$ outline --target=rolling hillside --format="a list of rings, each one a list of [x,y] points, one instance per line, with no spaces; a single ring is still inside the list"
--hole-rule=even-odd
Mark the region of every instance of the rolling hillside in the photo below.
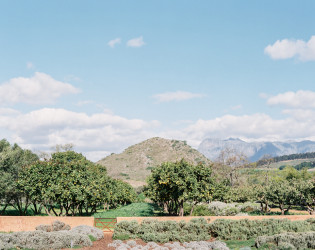
[[[207,158],[196,150],[187,145],[185,141],[171,140],[155,137],[129,147],[119,154],[112,154],[97,162],[97,163],[107,167],[108,173],[111,177],[122,179],[127,181],[134,186],[139,186],[145,184],[146,177],[150,174],[151,169],[163,162],[170,161],[174,162],[183,158],[195,164],[201,162],[208,164],[211,162]]]

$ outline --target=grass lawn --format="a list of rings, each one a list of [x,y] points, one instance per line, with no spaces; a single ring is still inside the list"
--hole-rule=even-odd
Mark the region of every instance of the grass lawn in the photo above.
[[[98,218],[107,218],[126,217],[143,217],[158,216],[163,215],[163,213],[159,208],[157,205],[150,203],[132,203],[132,204],[115,209],[112,209],[108,211],[100,212],[94,214],[93,217]]]
[[[224,241],[230,249],[236,250],[244,247],[250,247],[254,246],[255,240],[256,239],[253,239],[249,240],[230,240]]]

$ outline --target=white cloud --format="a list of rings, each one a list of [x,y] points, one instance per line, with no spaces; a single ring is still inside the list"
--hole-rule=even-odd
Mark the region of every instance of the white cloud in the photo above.
[[[27,62],[26,66],[28,70],[29,69],[34,69],[35,67],[35,65],[31,62]]]
[[[21,113],[17,110],[10,108],[0,108],[0,115],[16,115]]]
[[[315,126],[313,126],[315,120],[315,116],[311,116],[308,120],[303,119],[307,114],[299,117],[294,115],[293,113],[286,113],[290,116],[284,119],[275,119],[265,114],[256,113],[258,114],[238,116],[227,115],[210,120],[205,120],[201,119],[181,130],[171,131],[166,131],[161,135],[170,138],[174,138],[182,140],[186,140],[191,145],[197,148],[202,140],[206,138],[230,138],[228,137],[239,138],[248,141],[273,141],[296,140],[308,139],[315,140]]]
[[[145,45],[145,41],[144,43],[143,38],[141,35],[140,37],[131,39],[132,40],[127,41],[127,46],[130,47],[143,47],[141,46]]]
[[[288,40],[290,39],[277,40],[273,45],[269,45],[264,49],[265,53],[271,57],[273,59],[286,59],[296,57],[300,60],[303,61],[308,61],[315,60],[315,36],[312,36],[309,41],[297,40]]]
[[[72,94],[77,93],[80,91],[70,84],[55,80],[50,76],[44,73],[36,72],[33,77],[29,78],[20,77],[11,79],[7,82],[3,83],[0,87],[0,103],[16,103],[39,104],[49,104],[54,102],[58,98],[62,95],[67,94]]]
[[[120,38],[116,38],[116,39],[111,40],[106,44],[112,48],[114,48],[116,45],[121,43],[121,39]]]
[[[45,108],[30,112],[25,114],[7,115],[0,113],[0,128],[8,130],[12,132],[14,141],[33,149],[42,150],[49,150],[53,145],[60,144],[73,143],[78,151],[85,152],[91,157],[99,155],[98,151],[107,152],[118,152],[122,150],[126,147],[143,140],[154,136],[153,130],[159,126],[158,121],[146,121],[138,119],[129,119],[108,113],[97,113],[90,115],[83,113],[75,112],[63,109],[53,109]],[[92,160],[99,160],[94,158]]]
[[[288,116],[282,119],[275,119],[265,114],[260,113],[249,115],[236,116],[234,115],[226,115],[208,120],[201,119],[194,122],[182,123],[183,128],[174,130],[166,129],[161,131],[162,127],[158,121],[146,121],[139,119],[129,119],[109,113],[103,112],[90,115],[82,112],[75,112],[64,109],[54,109],[44,108],[23,114],[11,109],[0,109],[0,130],[11,132],[10,140],[33,150],[49,151],[51,147],[57,144],[74,143],[76,151],[81,152],[92,160],[98,160],[112,152],[118,153],[127,147],[146,139],[156,136],[160,136],[165,138],[185,140],[192,146],[197,147],[202,140],[208,137],[220,138],[237,137],[249,141],[273,141],[280,140],[280,141],[292,139],[296,140],[307,139],[315,140],[315,110],[293,109],[282,111]]]
[[[275,96],[269,97],[267,100],[268,105],[283,105],[288,107],[297,108],[315,108],[315,92],[303,90],[300,90],[296,92],[289,91],[289,92],[282,93]]]
[[[153,96],[158,102],[163,102],[178,101],[182,101],[191,99],[196,98],[201,98],[205,96],[203,94],[187,92],[183,91],[177,91],[175,92],[168,92],[160,94],[157,94]]]

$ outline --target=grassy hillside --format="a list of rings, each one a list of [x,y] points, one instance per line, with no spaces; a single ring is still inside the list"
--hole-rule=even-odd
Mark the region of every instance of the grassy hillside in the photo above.
[[[162,163],[163,162],[170,161],[174,162],[183,158],[192,163],[196,164],[200,162],[210,164],[210,160],[196,150],[187,145],[185,141],[171,140],[155,137],[129,147],[120,154],[113,154],[97,162],[99,164],[106,166],[110,176],[128,181],[132,186],[139,186],[144,184],[147,176],[150,174],[152,168]]]

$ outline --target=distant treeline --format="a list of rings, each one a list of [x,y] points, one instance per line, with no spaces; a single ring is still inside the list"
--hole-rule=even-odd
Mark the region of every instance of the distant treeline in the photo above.
[[[303,162],[299,164],[291,167],[295,168],[297,170],[302,170],[304,168],[310,169],[315,168],[315,162]],[[283,165],[278,168],[281,170],[283,170],[286,166],[287,165]]]
[[[257,166],[265,165],[269,163],[276,162],[291,160],[302,159],[306,159],[315,158],[315,152],[309,152],[307,153],[302,153],[286,155],[273,157],[268,159],[262,159],[258,161],[257,162]]]

